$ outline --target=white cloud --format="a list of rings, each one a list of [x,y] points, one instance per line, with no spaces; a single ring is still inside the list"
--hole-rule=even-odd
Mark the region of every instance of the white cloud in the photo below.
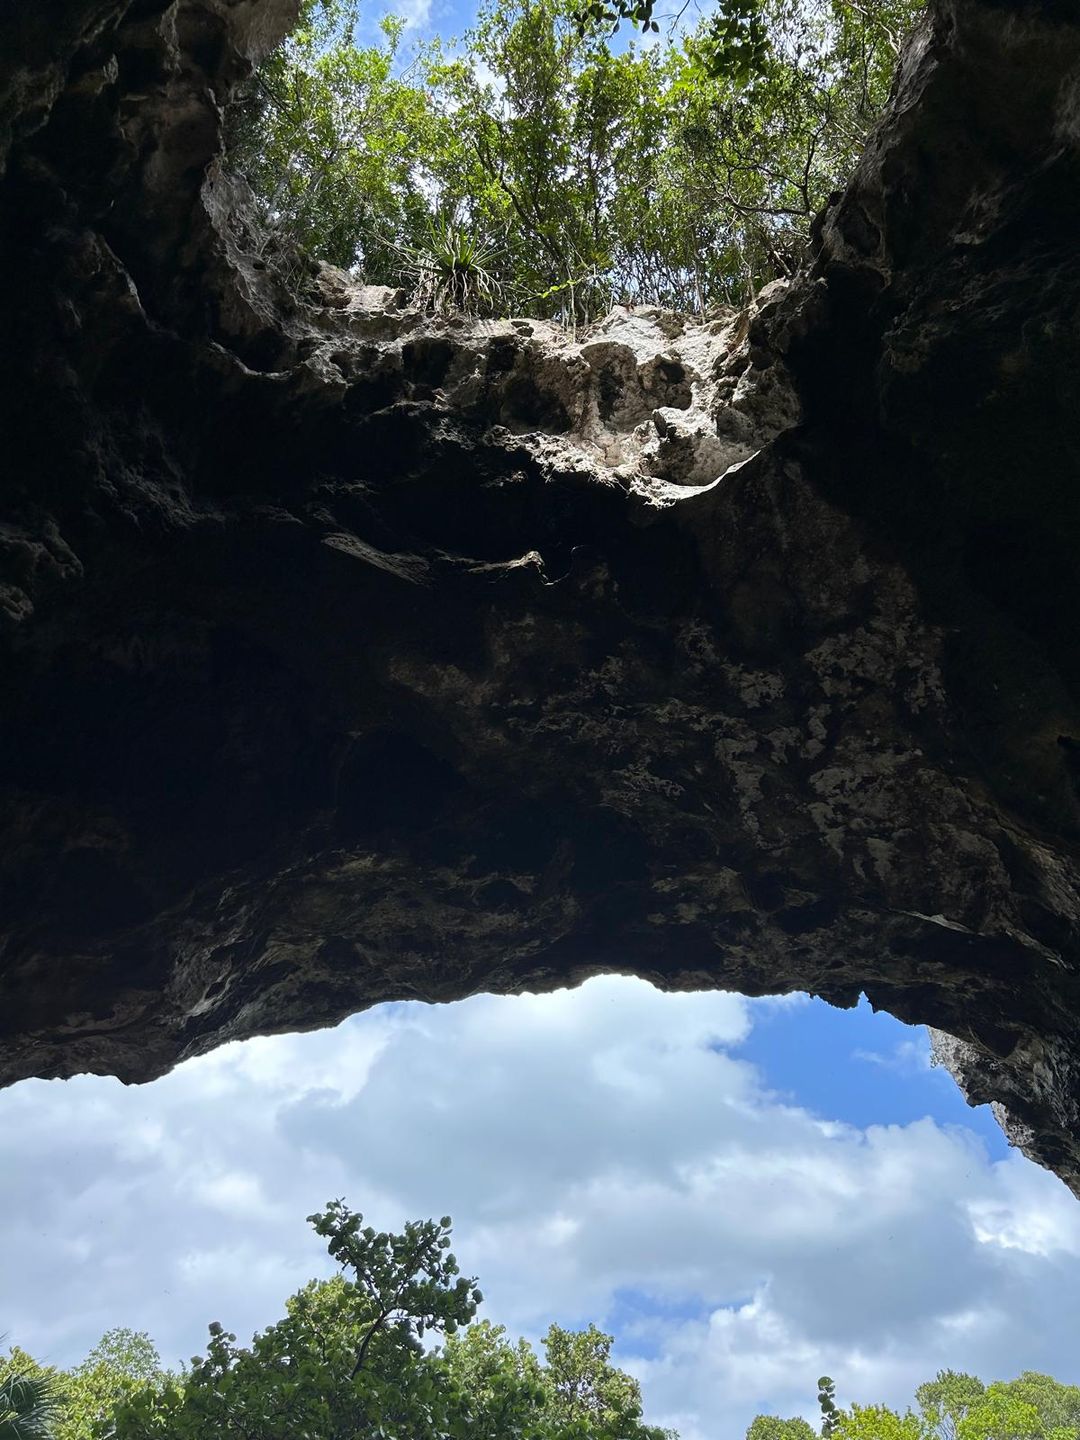
[[[925,1032],[919,1032],[917,1038],[903,1040],[884,1052],[857,1048],[852,1051],[852,1058],[902,1075],[921,1074],[934,1067],[928,1038]]]
[[[737,1055],[753,1013],[740,997],[720,994],[660,995],[639,982],[608,977],[574,991],[518,999],[482,997],[454,1006],[396,1005],[358,1017],[333,1031],[231,1045],[145,1088],[126,1089],[114,1081],[30,1082],[0,1095],[5,1154],[0,1190],[10,1256],[0,1297],[0,1328],[41,1357],[74,1362],[110,1324],[149,1329],[170,1360],[195,1353],[212,1318],[245,1337],[280,1314],[284,1297],[329,1263],[302,1218],[337,1194],[389,1227],[410,1218],[451,1213],[462,1267],[480,1277],[488,1316],[536,1339],[549,1322],[610,1321],[619,1335],[620,1359],[642,1378],[652,1420],[679,1426],[686,1440],[738,1437],[756,1409],[811,1414],[816,1376],[832,1373],[841,1398],[906,1403],[917,1383],[945,1365],[1004,1376],[1028,1365],[1080,1380],[1070,1343],[1080,1317],[1080,1208],[1057,1181],[1017,1157],[993,1164],[972,1132],[930,1121],[859,1129],[776,1100],[764,1075]]]
[[[431,0],[400,0],[395,13],[405,22],[406,30],[422,30],[428,27],[431,10]]]

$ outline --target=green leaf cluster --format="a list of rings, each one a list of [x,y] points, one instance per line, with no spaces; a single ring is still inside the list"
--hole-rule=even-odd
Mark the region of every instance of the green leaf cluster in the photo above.
[[[648,46],[613,47],[608,30],[623,17],[649,31],[659,30],[648,0],[483,0],[474,27],[453,44],[435,42],[406,52],[401,21],[385,20],[379,44],[357,44],[355,0],[304,0],[301,26],[259,69],[229,115],[230,160],[251,182],[260,218],[259,259],[299,249],[377,283],[405,287],[422,306],[479,313],[514,312],[585,324],[618,304],[649,304],[702,314],[717,305],[740,304],[764,281],[789,273],[804,257],[814,216],[850,172],[888,93],[902,41],[923,9],[924,0],[720,0],[692,31]]]
[[[14,1356],[0,1376],[0,1440],[53,1440],[60,1401],[58,1387],[53,1377],[38,1367],[28,1357]]]
[[[822,1415],[821,1435],[837,1440],[1080,1440],[1080,1387],[1065,1384],[1038,1372],[1023,1372],[1016,1380],[985,1383],[971,1374],[945,1369],[916,1390],[917,1409],[900,1413],[885,1406],[853,1404],[847,1409],[835,1405],[835,1386],[828,1376],[818,1381],[818,1397]],[[815,1433],[805,1420],[758,1415],[748,1429],[745,1440],[811,1440]]]
[[[524,1340],[511,1344],[501,1327],[471,1323],[482,1297],[474,1279],[461,1276],[450,1246],[450,1220],[409,1222],[400,1233],[378,1231],[338,1199],[308,1218],[341,1268],[338,1275],[306,1285],[286,1302],[286,1315],[243,1347],[218,1321],[210,1325],[206,1351],[179,1374],[166,1373],[146,1335],[110,1331],[82,1365],[67,1373],[51,1371],[16,1350],[0,1366],[0,1440],[275,1440],[606,1440],[675,1440],[642,1421],[639,1386],[610,1361],[612,1337],[593,1327],[577,1332],[550,1326],[541,1359]]]
[[[0,1358],[0,1440],[102,1440],[111,1434],[115,1411],[143,1392],[156,1393],[166,1379],[156,1350],[146,1333],[120,1328],[108,1331],[81,1364],[67,1372],[41,1365],[16,1348]],[[20,1419],[11,1418],[22,1410]]]
[[[777,1416],[761,1414],[755,1417],[746,1433],[746,1440],[817,1440],[817,1433],[805,1418],[797,1417],[785,1419]]]

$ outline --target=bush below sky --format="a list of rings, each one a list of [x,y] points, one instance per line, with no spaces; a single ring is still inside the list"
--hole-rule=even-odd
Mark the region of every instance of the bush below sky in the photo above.
[[[966,1109],[948,1074],[929,1068],[925,1037],[867,1009],[843,1013],[804,999],[749,1001],[727,994],[664,995],[637,981],[608,977],[553,995],[381,1007],[330,1031],[230,1045],[146,1087],[125,1088],[110,1078],[26,1083],[0,1094],[0,1194],[7,1242],[0,1291],[0,1330],[45,1361],[76,1362],[109,1326],[148,1329],[170,1364],[200,1351],[208,1321],[218,1319],[244,1339],[281,1314],[285,1296],[330,1265],[303,1217],[339,1194],[383,1227],[450,1212],[462,1270],[478,1276],[486,1298],[481,1314],[535,1340],[552,1320],[576,1326],[594,1320],[616,1332],[618,1361],[641,1379],[649,1420],[678,1427],[686,1440],[737,1440],[756,1410],[813,1415],[816,1376],[833,1374],[841,1401],[907,1403],[917,1383],[944,1365],[1005,1379],[1028,1367],[1080,1382],[1073,1340],[1080,1320],[1080,1208],[1059,1181],[1008,1150],[988,1115]]]

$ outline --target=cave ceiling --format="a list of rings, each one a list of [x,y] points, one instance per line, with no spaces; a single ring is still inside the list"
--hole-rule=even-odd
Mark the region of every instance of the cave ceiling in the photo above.
[[[0,16],[0,647],[0,1082],[89,1071],[143,1082],[229,1038],[328,1024],[377,1001],[551,988],[606,970],[637,974],[666,989],[803,990],[847,1006],[861,993],[903,1020],[935,1027],[939,1051],[972,1101],[993,1101],[1012,1141],[1080,1186],[1080,722],[1077,633],[1080,494],[1080,15],[1052,0],[940,0],[907,52],[889,109],[849,185],[819,220],[811,267],[750,306],[697,324],[655,310],[619,313],[577,337],[540,322],[438,319],[323,267],[291,299],[257,249],[244,190],[218,163],[222,104],[293,19],[289,0],[57,0]]]

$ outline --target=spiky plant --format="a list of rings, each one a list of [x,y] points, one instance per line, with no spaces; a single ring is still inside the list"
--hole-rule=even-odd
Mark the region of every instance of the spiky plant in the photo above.
[[[27,1370],[13,1371],[0,1379],[0,1440],[54,1440],[56,1422],[59,1416],[59,1394],[55,1379],[51,1375]]]
[[[437,217],[429,223],[427,241],[412,252],[411,267],[415,280],[416,299],[422,304],[440,313],[457,312],[475,313],[496,307],[503,293],[503,286],[492,266],[498,254],[497,248],[474,236],[452,217]]]

